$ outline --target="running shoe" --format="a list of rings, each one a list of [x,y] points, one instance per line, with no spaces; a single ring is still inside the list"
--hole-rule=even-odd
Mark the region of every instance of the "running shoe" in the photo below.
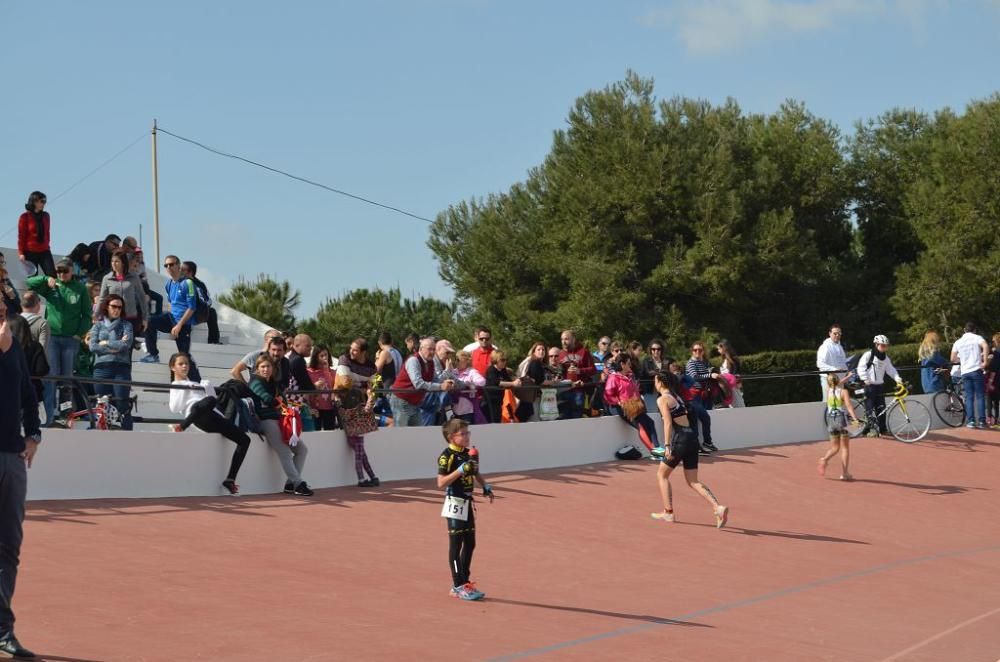
[[[234,480],[226,479],[228,480],[223,481],[222,486],[231,496],[239,496],[239,487]]]
[[[966,427],[970,429],[974,429],[976,428],[976,424],[975,422],[970,420],[966,425]]]
[[[378,487],[380,486],[380,482],[379,478],[373,476],[370,480],[372,488],[373,487]]]
[[[369,479],[358,480],[357,486],[360,487],[364,488],[371,487],[375,484]]]
[[[153,355],[151,354],[146,356],[139,360],[140,363],[155,364],[161,363],[158,355]]]
[[[301,481],[295,488],[293,493],[296,495],[310,497],[314,495],[314,491],[309,487],[305,481]]]
[[[652,456],[659,458],[665,457],[666,452],[666,448],[664,447],[658,446],[653,448],[650,452]]]
[[[464,586],[469,592],[479,597],[474,599],[482,599],[486,597],[486,593],[479,590],[474,582],[470,580]]]
[[[470,592],[464,584],[463,586],[453,587],[450,591],[450,596],[456,598],[463,600],[472,601],[480,599],[477,594]]]
[[[283,492],[287,494],[295,494],[295,488],[294,484],[290,481],[289,481],[284,484]]]
[[[718,451],[718,448],[711,442],[707,442],[702,445],[710,452],[713,453]]]
[[[729,508],[725,506],[720,506],[715,509],[716,525],[719,530],[727,524]]]
[[[667,523],[671,523],[675,521],[674,513],[669,513],[662,511],[663,512],[651,513],[651,518],[655,520],[660,521]]]

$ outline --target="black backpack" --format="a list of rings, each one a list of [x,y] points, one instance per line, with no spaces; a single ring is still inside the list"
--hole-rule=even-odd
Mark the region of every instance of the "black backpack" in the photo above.
[[[632,445],[625,445],[617,450],[615,453],[615,458],[622,460],[638,460],[642,458],[642,454],[639,449]]]
[[[194,324],[202,324],[207,322],[209,317],[210,311],[212,306],[212,302],[204,285],[199,282],[192,279],[191,282],[195,296],[196,304],[195,312],[193,316]]]
[[[217,408],[225,418],[245,431],[250,430],[255,431],[251,427],[244,411],[244,417],[240,417],[241,402],[246,399],[256,402],[256,398],[248,385],[239,380],[231,379],[216,387]],[[241,428],[240,423],[244,423]]]

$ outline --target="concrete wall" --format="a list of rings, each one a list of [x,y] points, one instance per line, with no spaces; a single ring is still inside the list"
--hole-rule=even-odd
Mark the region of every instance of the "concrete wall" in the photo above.
[[[35,464],[29,472],[29,500],[129,497],[202,496],[220,495],[220,483],[225,475],[234,445],[219,436],[190,431],[182,434],[166,432],[115,432],[47,430]],[[641,447],[634,430],[615,417],[569,421],[473,426],[473,442],[481,451],[483,472],[488,474],[604,462],[613,459],[614,450],[628,442]],[[817,402],[712,411],[714,442],[722,450],[825,439],[821,404]],[[383,481],[434,477],[435,459],[445,444],[439,428],[383,429],[366,437],[366,445],[372,465]],[[310,451],[303,475],[312,487],[327,487],[355,484],[353,457],[341,431],[308,433],[303,436]],[[273,493],[281,490],[285,479],[273,451],[255,438],[238,478],[243,494]],[[940,424],[932,411],[932,424]],[[930,406],[925,396],[915,396]]]

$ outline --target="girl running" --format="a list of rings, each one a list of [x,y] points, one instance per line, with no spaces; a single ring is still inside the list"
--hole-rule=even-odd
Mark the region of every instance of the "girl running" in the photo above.
[[[655,375],[654,385],[659,395],[657,403],[664,425],[664,438],[670,440],[669,454],[661,447],[652,450],[652,455],[665,458],[658,468],[657,478],[664,505],[664,511],[650,514],[653,519],[665,522],[673,522],[672,494],[669,476],[678,464],[683,463],[685,481],[690,487],[712,505],[717,528],[722,528],[727,523],[729,508],[720,504],[709,488],[698,480],[699,445],[696,435],[690,426],[686,407],[679,395],[680,384],[677,376],[670,372],[662,371]]]
[[[826,467],[829,460],[839,453],[842,466],[840,480],[849,481],[853,478],[848,470],[850,453],[849,446],[850,437],[847,429],[848,417],[852,420],[857,419],[849,396],[842,386],[849,379],[849,375],[839,379],[837,373],[829,373],[827,377],[827,427],[830,437],[831,447],[818,462],[817,470],[820,476],[825,476]]]
[[[193,386],[202,388],[190,389],[170,389],[169,407],[171,411],[185,416],[185,420],[174,428],[178,432],[186,430],[192,424],[205,432],[218,433],[235,443],[237,447],[233,454],[228,474],[222,484],[223,488],[231,495],[239,495],[239,487],[235,481],[250,445],[250,437],[222,415],[216,408],[217,401],[214,388],[207,379],[198,383],[188,380],[188,374],[191,366],[190,357],[187,353],[175,353],[170,357],[169,366],[173,385]]]

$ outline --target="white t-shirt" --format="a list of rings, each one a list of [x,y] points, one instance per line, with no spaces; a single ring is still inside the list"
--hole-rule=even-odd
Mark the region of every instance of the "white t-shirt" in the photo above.
[[[959,368],[962,375],[969,374],[981,370],[984,357],[980,346],[986,342],[983,337],[975,333],[967,332],[955,342],[952,348],[952,353],[958,355],[960,364]]]

